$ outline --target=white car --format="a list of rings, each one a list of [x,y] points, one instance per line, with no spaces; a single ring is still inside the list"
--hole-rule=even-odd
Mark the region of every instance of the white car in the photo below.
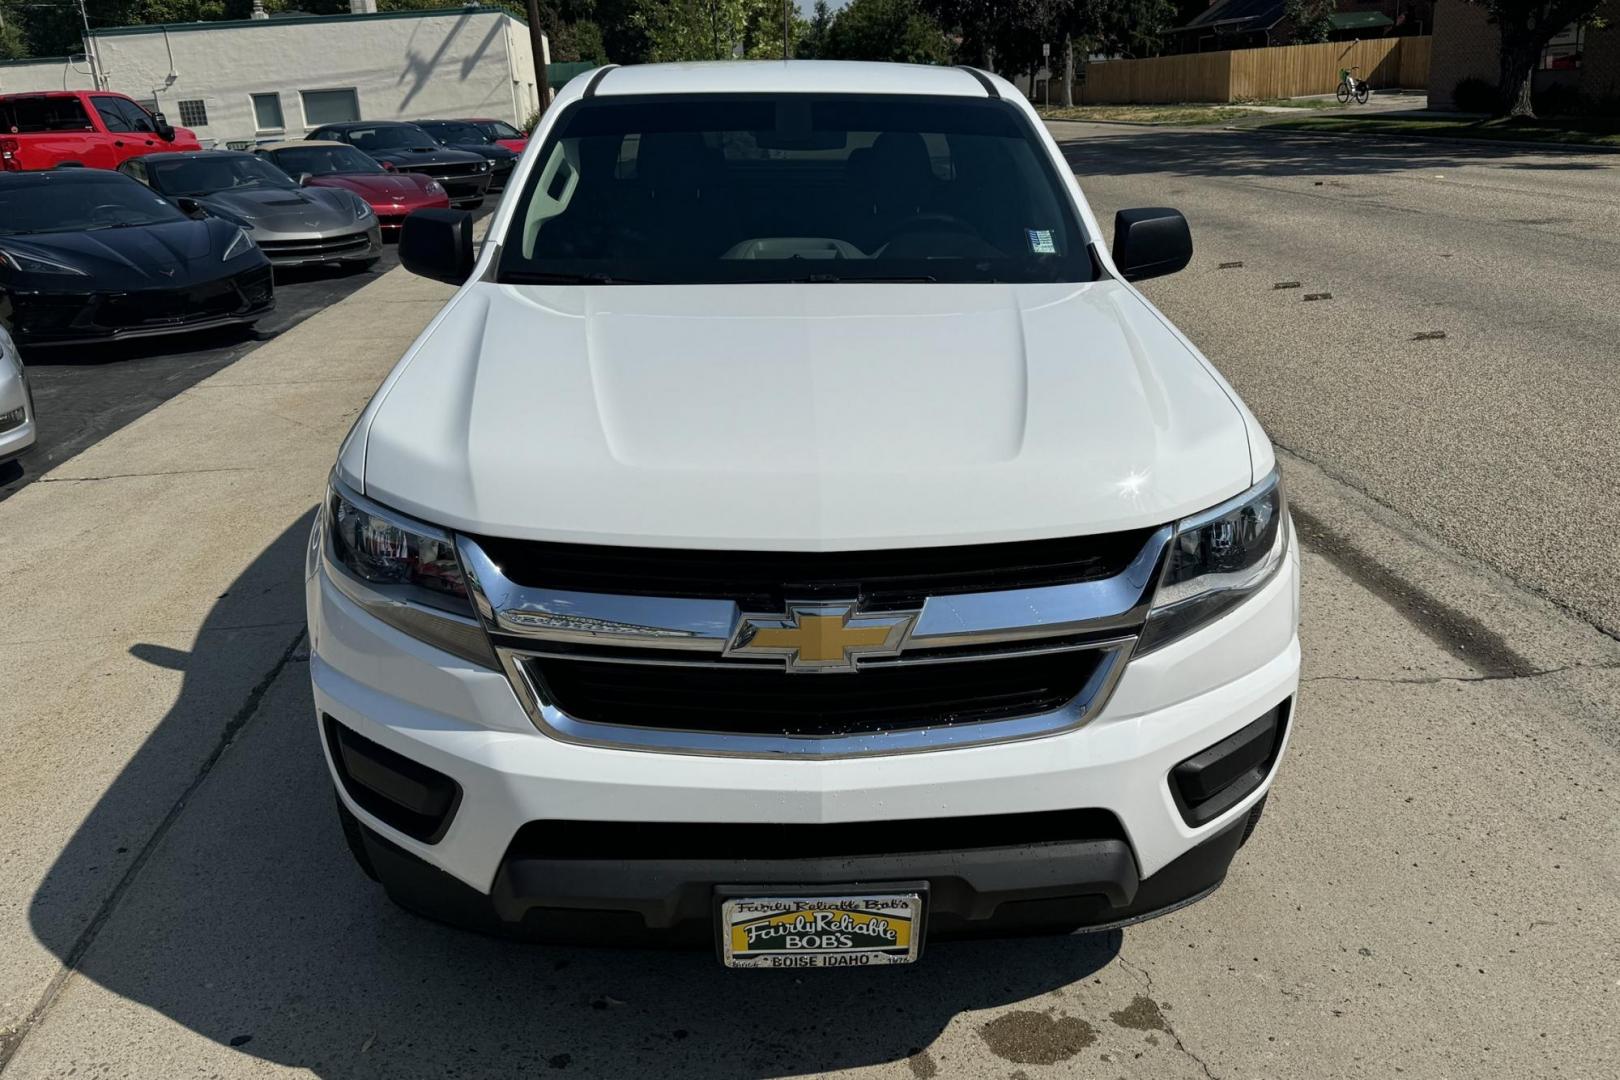
[[[36,440],[36,424],[32,398],[20,353],[4,326],[0,324],[0,467],[6,466],[14,459],[32,447]]]
[[[572,81],[546,113],[476,257],[467,217],[429,209],[407,219],[400,252],[407,268],[461,286],[384,382],[342,447],[308,552],[307,595],[316,712],[353,854],[399,903],[432,916],[522,937],[708,942],[733,967],[856,966],[915,960],[926,934],[1115,927],[1183,906],[1215,889],[1258,816],[1289,735],[1298,680],[1298,554],[1269,439],[1220,374],[1129,282],[1182,268],[1193,254],[1186,221],[1172,209],[1121,212],[1111,252],[1056,144],[1010,84],[971,69],[824,62],[607,67]]]

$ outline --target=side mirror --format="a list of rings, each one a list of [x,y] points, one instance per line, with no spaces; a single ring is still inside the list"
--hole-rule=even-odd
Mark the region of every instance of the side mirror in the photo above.
[[[299,187],[308,186],[313,178],[313,174],[306,172],[298,174],[297,181]]]
[[[459,286],[470,276],[475,263],[473,239],[473,219],[470,212],[445,209],[422,209],[410,213],[404,220],[398,247],[400,261],[409,270],[417,275]]]
[[[163,112],[156,112],[153,118],[155,122],[156,134],[163,140],[167,142],[173,142],[176,136],[175,129],[168,122]]]
[[[1181,212],[1168,208],[1139,208],[1118,211],[1116,215],[1112,255],[1116,267],[1128,282],[1175,273],[1187,266],[1193,256],[1193,245],[1188,224]]]
[[[207,217],[207,211],[196,199],[188,197],[179,197],[175,201],[178,208],[189,217],[196,219],[201,219]]]

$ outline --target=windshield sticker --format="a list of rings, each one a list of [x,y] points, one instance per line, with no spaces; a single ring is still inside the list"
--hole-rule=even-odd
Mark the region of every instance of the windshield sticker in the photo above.
[[[1036,254],[1056,254],[1052,231],[1048,229],[1026,229],[1032,252]]]

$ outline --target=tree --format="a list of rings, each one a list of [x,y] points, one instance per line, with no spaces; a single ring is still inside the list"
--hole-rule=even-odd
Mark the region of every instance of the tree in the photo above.
[[[833,15],[826,0],[816,0],[812,14],[798,40],[796,55],[798,59],[815,59],[824,57],[827,39],[833,19]]]
[[[915,0],[852,0],[834,18],[827,32],[823,56],[830,59],[867,60],[941,64],[951,60],[951,46],[940,26],[922,11]]]
[[[1514,117],[1533,118],[1532,87],[1534,69],[1552,37],[1571,24],[1592,22],[1597,11],[1608,0],[1465,0],[1485,10],[1491,22],[1497,25],[1501,38],[1499,65],[1499,114]]]
[[[27,49],[26,28],[20,17],[15,5],[0,0],[0,60],[20,58],[28,55]]]
[[[1325,42],[1329,40],[1333,27],[1332,17],[1336,11],[1335,0],[1285,0],[1284,17],[1292,26],[1292,42],[1301,44]]]

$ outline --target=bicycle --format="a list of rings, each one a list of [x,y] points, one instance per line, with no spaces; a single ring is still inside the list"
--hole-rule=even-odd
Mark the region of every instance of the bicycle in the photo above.
[[[1370,86],[1364,81],[1354,76],[1353,72],[1359,71],[1359,66],[1346,69],[1339,69],[1339,83],[1335,93],[1340,104],[1347,104],[1353,95],[1358,104],[1366,104],[1370,97]]]

